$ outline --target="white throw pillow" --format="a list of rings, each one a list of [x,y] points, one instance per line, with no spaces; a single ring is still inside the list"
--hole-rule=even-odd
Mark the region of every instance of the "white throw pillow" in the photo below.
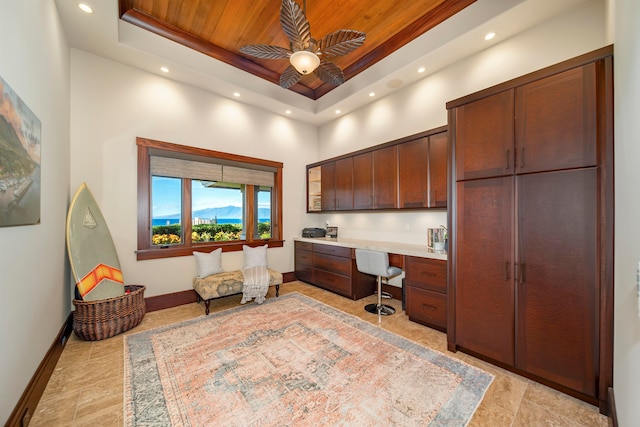
[[[264,246],[252,248],[243,244],[244,263],[243,268],[250,267],[267,266],[267,249],[268,245],[266,243]]]
[[[210,275],[219,273],[223,272],[221,265],[221,258],[222,248],[219,248],[209,253],[201,252],[192,252],[196,260],[197,273],[197,277],[200,278],[206,277]]]

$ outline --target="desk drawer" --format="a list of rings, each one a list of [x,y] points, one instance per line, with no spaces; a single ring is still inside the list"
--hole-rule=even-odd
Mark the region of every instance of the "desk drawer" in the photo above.
[[[446,261],[419,257],[407,256],[405,260],[405,285],[412,286],[427,290],[444,293],[447,293],[447,266]]]
[[[322,270],[314,269],[313,275],[315,284],[337,293],[341,294],[344,296],[351,297],[351,282],[350,278],[329,272]]]
[[[313,264],[313,253],[309,251],[296,249],[295,254],[295,263],[296,267],[299,264],[303,265],[312,266]]]
[[[312,243],[308,242],[295,241],[295,250],[301,250],[312,251],[313,247]]]
[[[320,253],[313,253],[313,263],[314,267],[330,272],[335,273],[346,276],[351,276],[351,264],[352,262],[350,258],[344,258],[326,254]]]
[[[313,268],[310,266],[304,265],[300,265],[296,264],[296,267],[295,272],[297,280],[299,280],[304,281],[309,283],[313,283]]]
[[[406,294],[406,312],[410,320],[444,331],[446,330],[446,318],[447,298],[445,294],[425,290],[418,288],[407,286],[405,290]]]
[[[348,258],[351,258],[351,248],[331,245],[326,245],[313,243],[313,251],[316,253],[320,253],[337,256]]]

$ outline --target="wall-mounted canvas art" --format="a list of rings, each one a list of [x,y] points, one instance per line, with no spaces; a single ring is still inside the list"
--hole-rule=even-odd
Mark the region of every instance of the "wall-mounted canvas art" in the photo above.
[[[41,145],[41,122],[6,82],[0,76],[0,227],[37,224],[40,222]]]

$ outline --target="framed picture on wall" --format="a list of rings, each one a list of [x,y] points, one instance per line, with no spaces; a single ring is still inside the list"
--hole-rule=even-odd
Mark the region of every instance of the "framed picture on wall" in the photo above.
[[[40,224],[40,215],[41,149],[41,122],[1,76],[0,79],[0,227]]]

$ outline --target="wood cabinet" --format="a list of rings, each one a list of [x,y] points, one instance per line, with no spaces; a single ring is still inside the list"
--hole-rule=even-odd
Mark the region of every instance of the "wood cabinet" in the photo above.
[[[398,149],[396,145],[379,149],[373,151],[373,209],[389,209],[398,207]]]
[[[397,177],[398,171],[397,146],[392,146],[371,151],[353,156],[354,182],[353,192],[354,196],[354,209],[388,209],[397,207]]]
[[[448,346],[453,352],[459,348],[488,359],[606,409],[608,388],[612,382],[613,208],[612,60],[610,51],[598,51],[592,59],[587,55],[448,104],[452,147],[454,210],[450,212],[450,283],[448,299],[450,313],[447,332]]]
[[[336,160],[335,177],[335,196],[336,200],[335,205],[336,210],[353,210],[353,158],[345,158],[343,159]]]
[[[429,186],[429,137],[423,137],[405,143],[400,145],[398,150],[399,154],[399,166],[400,195],[399,207],[404,208],[429,207],[428,184]]]
[[[595,62],[508,90],[459,107],[454,110],[456,125],[456,179],[460,180],[509,175],[513,173],[527,173],[596,165],[597,111],[595,107],[597,92]]]
[[[349,210],[353,210],[353,161],[350,157],[334,161],[325,163],[320,166],[321,196],[321,205],[322,211]]]
[[[447,321],[447,272],[446,261],[419,257],[405,256],[405,293],[406,313],[411,320],[442,331],[446,331]]]
[[[429,136],[429,149],[428,162],[429,166],[428,181],[428,208],[447,208],[448,192],[447,178],[448,162],[448,132],[442,132]]]
[[[320,212],[342,210],[351,210],[437,208],[447,208],[448,137],[445,126],[430,131],[388,143],[308,166],[308,212]],[[322,176],[318,177],[314,171],[320,171]],[[321,182],[320,189],[316,182]]]
[[[375,277],[361,273],[357,269],[353,249],[332,245],[295,241],[295,271],[297,279],[310,283],[351,299],[357,300],[374,293],[376,285]]]
[[[373,209],[373,152],[366,152],[361,154],[353,156],[354,180],[354,192],[353,196],[354,202],[354,209],[358,210],[365,209]]]
[[[335,174],[336,168],[335,160],[321,165],[320,169],[321,173],[321,203],[322,211],[334,211],[336,206]]]

